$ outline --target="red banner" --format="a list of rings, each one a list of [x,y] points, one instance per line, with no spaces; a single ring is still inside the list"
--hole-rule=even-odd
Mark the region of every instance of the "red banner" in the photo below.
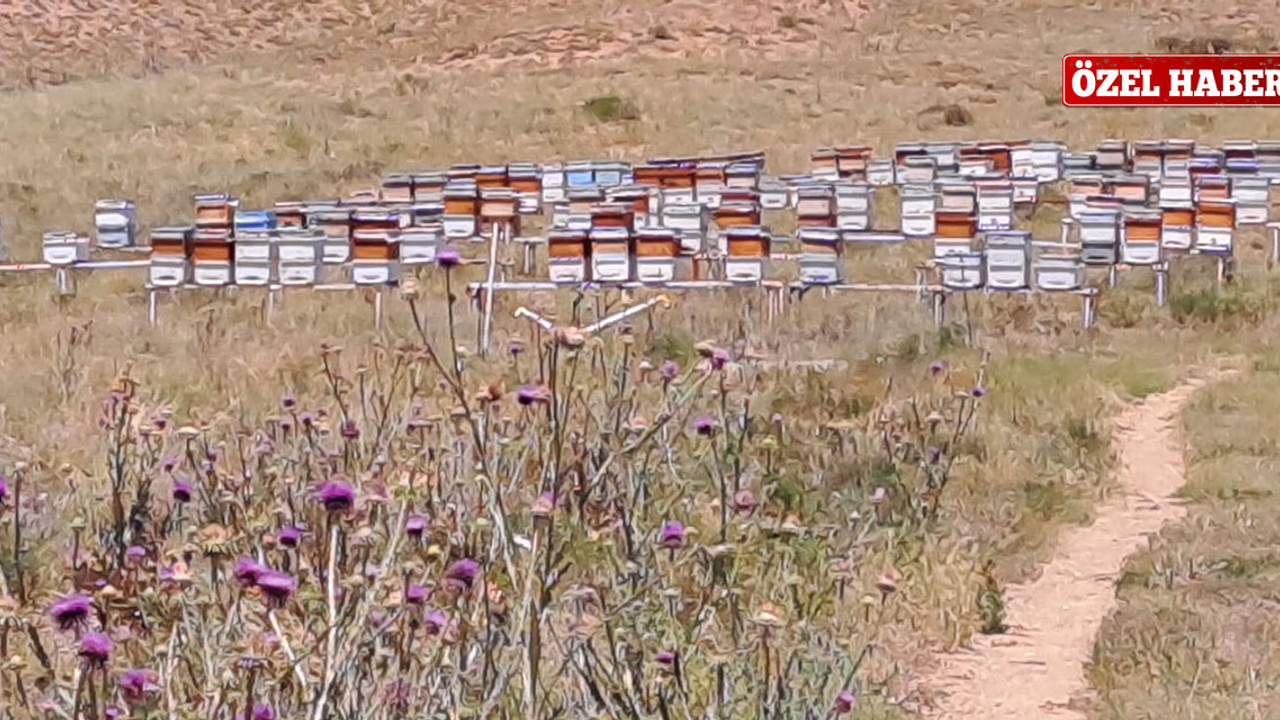
[[[1192,54],[1126,55],[1071,54],[1063,58],[1063,104],[1071,107],[1166,106],[1280,106],[1280,55],[1196,55]]]

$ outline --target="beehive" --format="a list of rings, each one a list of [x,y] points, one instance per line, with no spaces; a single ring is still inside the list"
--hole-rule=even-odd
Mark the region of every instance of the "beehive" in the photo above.
[[[198,227],[192,237],[192,279],[196,285],[214,287],[229,285],[233,280],[234,241],[229,229],[222,227]]]
[[[589,261],[588,230],[555,229],[548,232],[547,236],[549,280],[558,283],[582,283],[589,279]]]
[[[1120,263],[1136,266],[1150,266],[1159,263],[1162,258],[1161,237],[1162,213],[1158,211],[1126,211],[1122,217],[1122,230],[1120,246]]]
[[[843,280],[843,246],[840,231],[834,228],[803,227],[796,232],[801,246],[800,261],[800,279],[804,284],[837,284]]]
[[[1201,253],[1215,255],[1232,255],[1235,221],[1235,207],[1231,200],[1212,200],[1200,199],[1196,205],[1196,229],[1194,247]]]
[[[135,247],[136,242],[136,210],[134,204],[127,200],[104,199],[96,201],[94,216],[96,240],[99,247],[109,249],[123,249]]]
[[[158,227],[151,231],[150,244],[152,250],[150,262],[149,279],[150,284],[157,287],[179,287],[187,282],[194,230],[191,226]]]

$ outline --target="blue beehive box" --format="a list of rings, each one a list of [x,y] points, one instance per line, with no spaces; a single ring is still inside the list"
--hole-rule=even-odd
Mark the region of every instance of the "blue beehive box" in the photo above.
[[[252,233],[257,232],[263,232],[275,229],[276,225],[275,215],[272,211],[258,210],[244,210],[235,212],[234,227],[237,235],[244,232]]]

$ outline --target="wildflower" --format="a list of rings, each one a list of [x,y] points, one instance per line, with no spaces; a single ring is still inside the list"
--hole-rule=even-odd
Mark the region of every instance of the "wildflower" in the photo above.
[[[6,476],[0,475],[0,504],[2,504],[8,492],[7,480]]]
[[[256,585],[263,574],[269,571],[268,568],[249,557],[240,557],[233,570],[233,576],[243,587],[252,587]]]
[[[555,507],[556,503],[556,499],[554,493],[548,491],[541,494],[534,502],[531,508],[531,513],[536,517],[545,517],[551,514]]]
[[[549,402],[550,398],[550,394],[546,389],[539,386],[530,386],[526,385],[517,389],[517,400],[520,405],[527,406],[543,402]]]
[[[517,356],[523,353],[525,348],[523,342],[519,340],[512,340],[509,342],[508,349],[509,353],[513,356]]]
[[[428,528],[429,523],[426,517],[419,516],[413,516],[408,518],[405,524],[405,532],[410,536],[416,538],[420,538]]]
[[[712,352],[711,359],[711,365],[714,370],[721,370],[730,361],[730,355],[726,350],[718,348]]]
[[[288,547],[296,547],[300,542],[302,534],[301,529],[295,526],[286,526],[279,531],[278,538],[278,542],[282,545]]]
[[[340,434],[344,439],[353,440],[359,438],[359,429],[355,421],[351,419],[341,421],[339,430]]]
[[[131,545],[126,551],[126,560],[132,564],[139,564],[145,560],[147,553],[145,548],[137,545]]]
[[[285,394],[281,400],[281,405],[285,410],[293,409],[296,405],[296,398],[291,394]]]
[[[113,705],[109,705],[104,708],[103,713],[105,720],[117,720],[125,714],[118,708]]]
[[[87,619],[91,609],[91,599],[83,594],[75,594],[56,601],[50,605],[50,613],[61,629],[66,630],[81,624]]]
[[[461,258],[460,253],[454,248],[446,247],[439,250],[436,257],[438,265],[447,269],[453,268],[457,266],[461,263]]]
[[[778,412],[774,412],[771,417],[771,422],[775,425],[782,425],[784,421],[784,416]]]
[[[463,589],[469,589],[480,573],[480,564],[473,559],[463,558],[451,565],[446,573],[446,581],[455,586],[459,586]]]
[[[251,720],[275,720],[276,715],[273,708],[269,705],[261,703],[255,703],[252,709],[250,716]]]
[[[986,393],[984,386],[978,385],[973,388],[971,392],[972,397],[977,398],[982,398]]]
[[[674,666],[677,659],[676,652],[669,650],[658,651],[655,657],[656,662],[666,670],[671,670]]]
[[[109,659],[114,645],[104,633],[86,633],[81,639],[79,656],[85,660],[87,664],[98,667],[104,666]]]
[[[684,547],[687,532],[683,524],[677,521],[668,521],[661,527],[661,545],[665,548],[674,550]]]
[[[355,494],[354,487],[341,480],[334,479],[323,483],[317,488],[317,494],[320,500],[329,512],[349,512],[354,506]]]
[[[935,446],[930,446],[927,450],[927,455],[929,464],[936,464],[940,461],[942,453],[941,449]]]
[[[930,374],[936,377],[942,374],[945,369],[945,365],[940,361],[933,361],[929,367]]]
[[[118,683],[121,690],[126,699],[133,702],[138,701],[157,689],[150,671],[139,669],[130,669],[123,673]]]
[[[433,610],[425,617],[426,627],[428,635],[436,635],[441,633],[446,627],[448,623],[448,618],[441,610]]]
[[[673,380],[678,376],[679,370],[679,366],[675,361],[668,359],[663,362],[659,371],[663,379],[667,381]]]
[[[856,700],[856,696],[851,690],[845,689],[840,692],[837,696],[833,708],[834,715],[843,715],[850,712]]]
[[[756,498],[750,490],[743,489],[734,494],[733,501],[733,505],[736,510],[743,513],[749,513],[753,511],[757,504]]]
[[[174,470],[177,464],[177,459],[171,456],[163,459],[162,462],[162,469],[166,472],[170,472]]]
[[[694,429],[698,435],[707,436],[713,435],[719,423],[713,415],[706,414],[695,417],[692,424]]]
[[[182,480],[178,480],[174,482],[172,493],[173,501],[180,503],[185,503],[190,502],[193,496],[192,487],[189,482]]]
[[[274,607],[282,607],[296,589],[296,580],[289,574],[267,569],[258,578],[257,585],[266,599],[268,604]]]
[[[299,420],[302,425],[307,428],[311,428],[314,424],[314,415],[309,412],[304,412],[299,415]]]
[[[430,593],[426,587],[419,584],[411,583],[406,588],[404,596],[406,602],[413,604],[422,604],[429,597]]]

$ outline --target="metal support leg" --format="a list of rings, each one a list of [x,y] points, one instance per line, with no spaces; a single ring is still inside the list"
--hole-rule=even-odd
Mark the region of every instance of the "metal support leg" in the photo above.
[[[148,320],[150,325],[156,326],[158,318],[158,291],[154,288],[148,288]]]
[[[532,243],[527,242],[523,244],[522,261],[522,275],[526,277],[532,275],[534,263],[534,247]]]
[[[935,290],[932,297],[933,309],[933,314],[935,326],[939,328],[943,326],[945,319],[945,293]]]
[[[374,290],[374,319],[375,329],[381,329],[383,321],[383,305],[384,291],[383,287],[379,286]]]
[[[1095,294],[1091,293],[1086,293],[1083,297],[1083,327],[1087,330],[1093,327],[1095,320],[1096,306],[1097,298]]]
[[[1108,266],[1108,286],[1113,288],[1117,285],[1118,279],[1118,268],[1114,263]]]
[[[58,293],[60,297],[67,297],[76,295],[76,289],[74,279],[69,269],[64,267],[60,267],[55,270],[55,279]]]
[[[1168,288],[1168,271],[1169,267],[1166,261],[1155,266],[1156,294],[1158,307],[1163,307],[1166,303]]]
[[[275,314],[277,302],[277,294],[279,291],[275,288],[268,288],[267,292],[266,307],[266,320],[269,325],[271,323]]]

